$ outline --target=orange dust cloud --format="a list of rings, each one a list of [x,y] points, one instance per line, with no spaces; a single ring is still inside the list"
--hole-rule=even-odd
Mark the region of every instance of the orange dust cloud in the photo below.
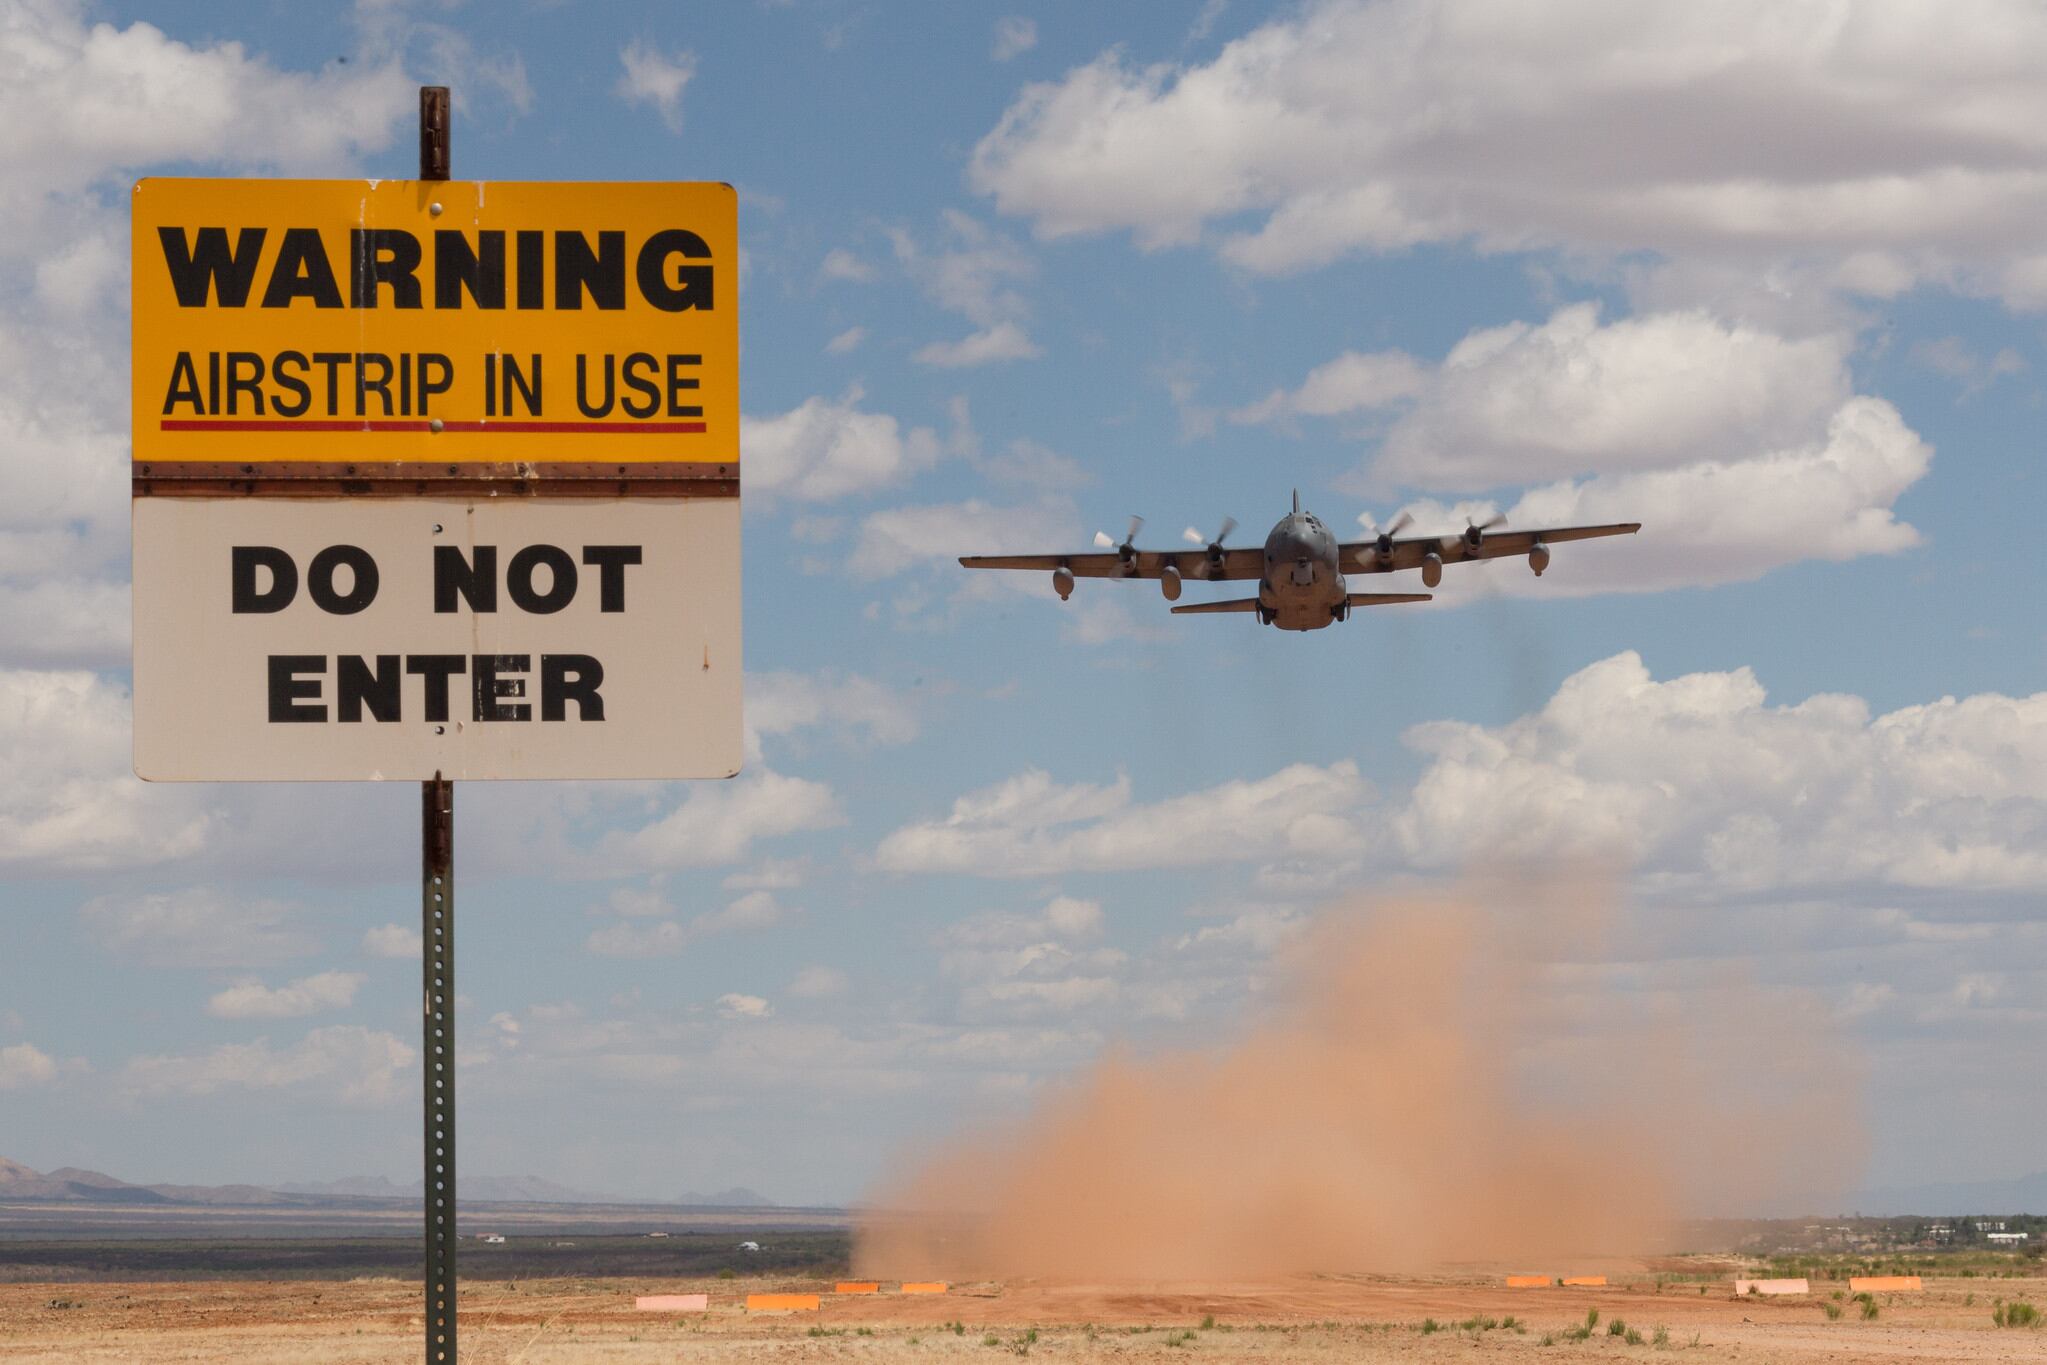
[[[1477,893],[1332,908],[1276,964],[1269,1014],[1228,1046],[1145,1058],[1117,1049],[1012,1125],[958,1139],[875,1193],[858,1234],[854,1262],[862,1274],[1141,1280],[1216,1279],[1321,1270],[1417,1270],[1457,1260],[1581,1266],[1589,1258],[1665,1250],[1678,1217],[1852,1183],[1860,1165],[1859,1074],[1824,1017],[1743,983],[1738,971],[1687,970],[1682,997],[1599,955],[1613,907],[1604,891],[1556,881],[1494,884]]]

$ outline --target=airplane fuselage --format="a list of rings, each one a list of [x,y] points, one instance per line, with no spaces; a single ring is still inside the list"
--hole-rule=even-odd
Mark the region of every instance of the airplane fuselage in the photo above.
[[[1339,569],[1339,542],[1312,512],[1295,511],[1277,522],[1264,543],[1264,571],[1260,582],[1258,615],[1261,622],[1283,629],[1303,631],[1321,629],[1347,617],[1348,587]]]

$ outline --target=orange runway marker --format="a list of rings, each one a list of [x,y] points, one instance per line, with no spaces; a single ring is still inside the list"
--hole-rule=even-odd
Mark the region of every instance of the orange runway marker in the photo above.
[[[879,1293],[879,1284],[875,1282],[840,1282],[835,1285],[834,1293],[840,1295],[872,1295]]]
[[[636,1310],[668,1312],[708,1312],[708,1294],[694,1294],[637,1296],[634,1305]]]
[[[1607,1276],[1587,1276],[1563,1277],[1562,1285],[1569,1287],[1603,1287],[1607,1285]]]
[[[821,1296],[817,1294],[789,1293],[748,1294],[745,1306],[748,1312],[769,1311],[815,1311],[819,1309]]]
[[[1916,1275],[1902,1276],[1851,1277],[1850,1284],[1852,1292],[1877,1292],[1918,1291],[1922,1289],[1921,1277]]]
[[[948,1286],[945,1282],[906,1282],[901,1285],[900,1292],[904,1294],[943,1294],[947,1292]]]
[[[1548,1287],[1552,1282],[1550,1276],[1526,1275],[1510,1275],[1506,1277],[1506,1287],[1517,1288]]]

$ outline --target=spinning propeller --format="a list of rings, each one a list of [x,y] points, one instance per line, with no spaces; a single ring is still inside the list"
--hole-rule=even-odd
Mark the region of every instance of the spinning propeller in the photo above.
[[[1126,535],[1120,544],[1112,539],[1106,532],[1098,531],[1094,537],[1094,543],[1099,547],[1106,549],[1117,549],[1127,560],[1134,552],[1134,539],[1144,523],[1144,517],[1133,514],[1130,519]]]
[[[1192,525],[1183,532],[1183,538],[1191,544],[1206,547],[1207,554],[1203,567],[1203,577],[1214,577],[1219,575],[1222,567],[1224,542],[1237,525],[1235,518],[1226,516],[1213,538],[1204,538]]]
[[[1395,540],[1401,531],[1411,524],[1412,518],[1410,513],[1403,511],[1389,525],[1382,529],[1372,530],[1375,554],[1382,563],[1390,563],[1393,553]]]
[[[1124,540],[1119,544],[1111,539],[1106,532],[1099,531],[1095,534],[1094,542],[1098,547],[1116,550],[1122,559],[1121,574],[1125,577],[1133,576],[1138,569],[1137,552],[1133,543],[1144,522],[1143,516],[1132,514]]]
[[[1505,513],[1497,513],[1483,523],[1473,523],[1467,518],[1467,526],[1462,536],[1468,554],[1477,554],[1482,546],[1485,532],[1504,525],[1506,521]]]

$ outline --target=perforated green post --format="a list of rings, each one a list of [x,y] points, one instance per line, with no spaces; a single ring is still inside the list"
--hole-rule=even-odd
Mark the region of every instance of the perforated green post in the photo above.
[[[423,897],[422,901],[423,1071],[424,1078],[423,1173],[425,1224],[425,1359],[432,1365],[448,1365],[457,1360],[455,1099],[452,848],[453,783],[437,777],[422,784]]]

